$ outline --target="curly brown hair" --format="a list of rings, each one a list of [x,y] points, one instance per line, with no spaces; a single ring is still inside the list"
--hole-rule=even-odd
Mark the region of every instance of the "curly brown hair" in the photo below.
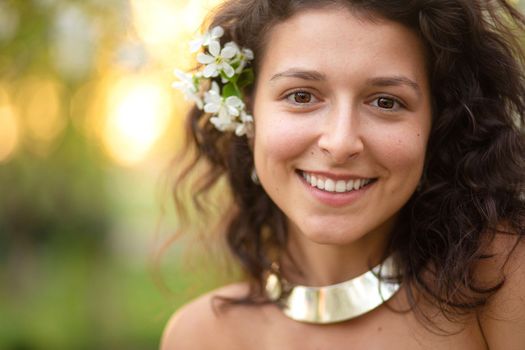
[[[431,133],[427,149],[425,169],[418,189],[401,210],[401,217],[392,233],[389,251],[397,251],[398,265],[410,300],[414,300],[414,290],[422,292],[450,318],[477,310],[503,285],[504,276],[492,285],[482,284],[476,278],[475,265],[487,256],[487,247],[494,235],[502,233],[516,235],[516,244],[525,234],[524,176],[525,172],[525,138],[523,128],[525,121],[525,77],[523,71],[524,55],[519,37],[525,28],[525,18],[506,1],[467,0],[229,0],[217,9],[209,22],[209,28],[219,25],[226,30],[222,43],[233,40],[241,46],[252,48],[256,58],[253,64],[256,79],[260,63],[264,58],[267,34],[274,25],[289,18],[299,11],[328,6],[342,6],[371,20],[382,18],[400,23],[417,33],[426,46],[428,59],[427,65],[433,105]],[[254,163],[248,139],[217,131],[207,120],[209,116],[194,107],[188,115],[187,130],[189,141],[182,153],[192,161],[177,176],[174,189],[175,201],[180,209],[184,208],[182,189],[191,189],[194,204],[204,213],[207,195],[221,178],[226,178],[232,193],[233,205],[222,210],[227,215],[225,234],[230,249],[251,282],[251,293],[246,298],[235,302],[253,302],[262,296],[263,275],[270,265],[272,252],[285,250],[287,240],[286,217],[259,186],[251,182],[250,173]],[[208,170],[195,178],[189,175],[203,162]]]

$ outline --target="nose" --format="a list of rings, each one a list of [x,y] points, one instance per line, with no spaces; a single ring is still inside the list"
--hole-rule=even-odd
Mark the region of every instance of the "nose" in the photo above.
[[[321,134],[318,140],[318,146],[334,163],[341,164],[358,155],[363,151],[364,146],[359,125],[358,111],[350,106],[339,106],[325,116],[321,128]]]

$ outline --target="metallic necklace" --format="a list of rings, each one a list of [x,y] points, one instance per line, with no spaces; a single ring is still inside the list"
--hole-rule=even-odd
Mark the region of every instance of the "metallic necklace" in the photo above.
[[[350,280],[328,286],[316,287],[293,285],[281,278],[274,272],[268,274],[265,287],[267,297],[278,305],[286,316],[297,321],[318,324],[329,324],[349,320],[369,312],[376,308],[391,298],[400,289],[400,283],[388,281],[388,277],[394,276],[395,272],[393,257],[391,256],[382,263],[363,274]],[[382,276],[383,280],[379,280],[378,276]]]

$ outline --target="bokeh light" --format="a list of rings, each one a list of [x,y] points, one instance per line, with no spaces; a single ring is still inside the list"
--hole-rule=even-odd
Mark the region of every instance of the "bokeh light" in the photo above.
[[[206,14],[222,1],[218,0],[184,1],[162,0],[151,1],[147,0],[131,0],[131,7],[134,20],[134,26],[137,34],[147,47],[150,53],[153,57],[164,65],[188,65],[190,62],[188,52],[188,42],[190,38],[197,34],[202,21]]]
[[[144,159],[165,130],[172,112],[171,92],[164,87],[154,78],[141,75],[122,77],[109,86],[106,105],[106,119],[103,125],[102,134],[105,147],[114,160],[123,165],[132,165]]]
[[[19,83],[16,100],[22,114],[22,118],[24,125],[26,144],[30,150],[39,155],[45,155],[52,150],[53,144],[63,130],[66,124],[66,119],[62,114],[61,102],[62,100],[62,87],[59,81],[50,77],[37,77],[33,76],[25,79]]]
[[[19,142],[19,125],[18,114],[15,108],[11,103],[9,97],[6,87],[0,84],[0,163],[8,161],[14,154]]]

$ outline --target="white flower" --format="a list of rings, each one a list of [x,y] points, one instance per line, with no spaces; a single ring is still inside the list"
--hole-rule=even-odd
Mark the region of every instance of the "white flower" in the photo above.
[[[203,102],[201,97],[199,93],[199,74],[194,75],[186,73],[177,69],[174,71],[174,75],[180,80],[173,83],[171,87],[181,90],[184,94],[186,99],[194,101],[199,109],[203,109]]]
[[[224,103],[226,111],[227,111],[228,115],[233,116],[231,117],[236,117],[240,115],[241,111],[244,107],[244,103],[243,102],[239,97],[235,96],[230,96],[225,99],[225,103]]]
[[[243,109],[241,112],[240,118],[241,122],[236,124],[235,134],[238,136],[248,135],[249,137],[253,136],[253,117],[245,112]]]
[[[254,59],[254,55],[253,51],[249,49],[243,48],[242,52],[241,52],[245,59],[249,61]]]
[[[241,74],[245,67],[249,61],[253,60],[254,56],[253,52],[252,50],[243,48],[240,52],[238,59],[239,59],[239,65],[237,69],[235,70],[236,74]]]
[[[222,50],[219,43],[215,41],[211,41],[208,50],[210,54],[200,53],[197,56],[197,61],[202,64],[206,65],[203,72],[203,76],[207,78],[212,77],[217,77],[222,70],[228,78],[234,77],[235,72],[229,61],[236,56],[239,52],[237,45],[232,42],[227,43]]]
[[[234,131],[236,128],[235,123],[228,119],[221,118],[220,116],[215,115],[210,118],[210,123],[211,123],[220,131]]]
[[[218,39],[222,37],[224,33],[224,31],[222,27],[218,26],[215,26],[210,32],[206,32],[205,34],[198,38],[190,42],[190,48],[191,52],[195,52],[197,51],[202,47],[207,47],[209,46],[211,42],[217,42],[218,44]]]
[[[239,97],[235,96],[230,96],[224,99],[221,95],[219,87],[216,82],[212,82],[212,87],[205,95],[205,99],[204,112],[212,114],[210,121],[219,131],[234,131],[239,136],[245,135],[249,128],[246,124],[252,122],[253,118],[244,111],[245,105]]]
[[[245,68],[249,61],[253,60],[254,55],[251,50],[239,47],[235,42],[228,42],[222,47],[219,39],[224,35],[224,29],[218,26],[190,43],[192,52],[205,48],[202,52],[197,54],[197,61],[202,65],[198,72],[190,74],[177,70],[173,73],[179,78],[172,86],[183,91],[187,99],[194,101],[199,109],[210,115],[209,121],[219,130],[234,132],[238,136],[253,135],[253,117],[246,112],[246,108],[242,98],[241,90],[251,79],[251,72],[246,70],[248,74],[242,82],[238,82],[240,76],[245,72]],[[221,91],[219,83],[224,86],[228,85],[226,91]],[[210,85],[209,91],[204,92],[202,87]],[[234,91],[236,95],[230,96]]]
[[[207,113],[216,113],[219,109],[221,105],[222,101],[222,97],[220,94],[220,92],[218,84],[214,81],[212,83],[211,89],[205,93],[204,98],[204,111]]]
[[[240,117],[241,121],[245,123],[253,123],[253,116],[247,113],[243,110]]]
[[[225,122],[227,121],[231,123],[238,117],[239,117],[244,107],[244,103],[236,96],[231,96],[224,99],[219,95],[212,92],[213,93],[208,93],[205,99],[204,112],[212,114],[216,114],[220,120]]]

